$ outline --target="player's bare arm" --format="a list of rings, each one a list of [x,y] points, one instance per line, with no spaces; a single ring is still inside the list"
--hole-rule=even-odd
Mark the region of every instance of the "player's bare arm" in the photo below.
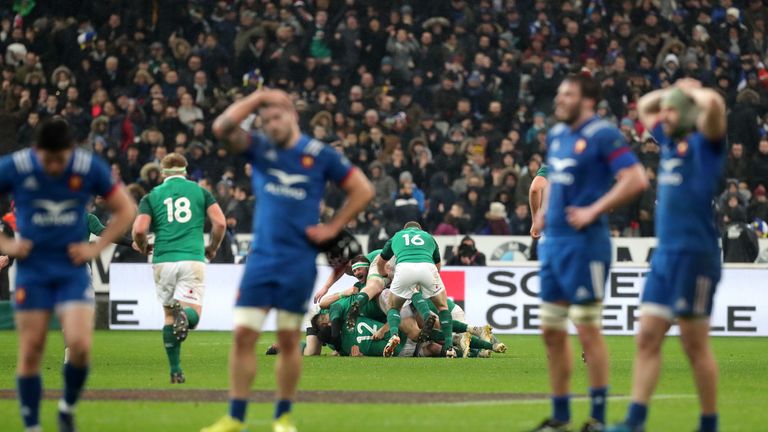
[[[112,215],[108,223],[96,242],[88,243],[89,242],[70,244],[68,252],[70,257],[75,264],[82,264],[91,260],[97,256],[109,245],[116,242],[129,228],[136,215],[136,205],[126,192],[124,186],[119,186],[105,201],[106,204]]]
[[[343,206],[329,223],[312,226],[308,228],[306,232],[309,239],[316,244],[322,244],[336,237],[346,224],[366,208],[368,204],[374,196],[374,189],[367,177],[359,169],[355,169],[341,186],[347,196],[347,200]]]
[[[666,88],[648,93],[640,98],[637,105],[639,118],[646,130],[651,130],[659,121],[659,117],[661,110],[661,103],[668,91]]]
[[[336,293],[322,297],[318,304],[319,308],[325,309],[329,308],[335,302],[342,299],[342,297],[349,297],[358,293],[358,289],[353,286],[341,292]]]
[[[214,258],[224,238],[226,227],[226,220],[222,210],[218,203],[214,203],[207,208],[207,215],[210,220],[212,225],[209,242],[205,249],[205,256],[210,260]]]
[[[615,185],[604,195],[590,206],[584,207],[571,207],[567,208],[567,219],[569,224],[578,230],[582,229],[596,220],[600,215],[613,209],[624,205],[632,201],[644,191],[648,187],[649,183],[642,165],[638,163],[618,171]]]
[[[32,242],[25,239],[16,239],[9,237],[4,234],[0,234],[0,254],[7,256],[22,259],[28,255],[32,248]]]
[[[529,192],[529,200],[532,218],[532,225],[530,233],[533,238],[539,238],[543,229],[543,218],[539,220],[538,215],[542,208],[545,195],[548,190],[548,182],[546,178],[542,176],[536,176],[532,182]]]
[[[250,115],[261,106],[266,104],[275,105],[285,105],[292,106],[292,102],[284,92],[275,90],[259,90],[234,103],[223,112],[214,122],[212,126],[212,130],[215,136],[224,142],[232,153],[241,153],[247,150],[250,145],[250,141],[246,132],[240,128],[240,124]]]
[[[132,232],[133,241],[137,245],[138,251],[146,254],[149,246],[148,241],[148,237],[152,219],[148,214],[141,214],[136,217],[133,225]]]
[[[324,284],[318,291],[315,295],[313,299],[315,303],[320,302],[323,297],[327,294],[330,289],[341,277],[344,273],[345,268],[341,267],[342,268],[333,269],[333,271]]]

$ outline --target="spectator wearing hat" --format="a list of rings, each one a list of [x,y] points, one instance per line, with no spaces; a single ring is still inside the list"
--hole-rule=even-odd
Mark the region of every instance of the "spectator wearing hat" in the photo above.
[[[762,185],[761,185],[754,189],[752,200],[748,207],[747,211],[748,221],[753,221],[757,219],[768,221],[768,199],[766,196],[766,188]]]
[[[507,221],[507,213],[504,204],[499,202],[494,202],[490,204],[489,210],[485,215],[486,222],[484,227],[478,231],[479,234],[488,235],[511,235],[512,231]],[[529,222],[528,227],[531,226]]]

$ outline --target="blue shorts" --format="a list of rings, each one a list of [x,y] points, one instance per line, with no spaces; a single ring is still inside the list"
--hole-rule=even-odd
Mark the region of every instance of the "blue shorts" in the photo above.
[[[308,304],[313,292],[317,272],[315,256],[295,260],[285,265],[265,265],[252,255],[247,258],[246,266],[237,297],[236,306],[249,307],[272,308],[295,313],[306,313]]]
[[[671,320],[674,316],[683,317],[707,317],[711,315],[716,287],[721,277],[721,261],[719,252],[669,252],[656,250],[651,261],[651,267],[641,299],[642,304],[651,304],[662,307],[656,313]]]
[[[543,302],[566,302],[570,304],[587,304],[602,301],[604,294],[604,289],[611,261],[611,245],[609,239],[589,241],[577,238],[547,238],[539,242],[539,256],[541,260],[540,279],[540,296]]]
[[[95,297],[88,272],[83,267],[82,271],[71,272],[65,275],[59,275],[53,278],[41,279],[38,274],[30,275],[20,269],[17,274],[14,306],[16,310],[22,311],[29,310],[53,310],[56,306],[72,302],[93,304]]]

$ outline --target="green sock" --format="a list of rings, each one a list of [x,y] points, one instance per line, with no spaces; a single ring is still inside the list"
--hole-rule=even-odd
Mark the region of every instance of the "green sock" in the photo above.
[[[430,338],[432,341],[439,342],[443,339],[443,334],[441,330],[433,329],[430,333]]]
[[[443,336],[444,343],[444,347],[450,347],[452,343],[453,331],[452,320],[450,312],[446,308],[446,310],[439,311],[439,317],[441,329]]]
[[[459,321],[453,320],[452,323],[453,327],[453,331],[457,333],[464,333],[468,331],[468,325],[465,323]]]
[[[473,348],[482,349],[493,350],[493,344],[489,342],[485,341],[480,338],[476,336],[472,335],[471,338],[470,347]]]
[[[180,343],[173,334],[173,325],[165,325],[163,328],[163,339],[166,352],[169,362],[171,373],[178,373],[182,372],[180,365]]]
[[[412,303],[421,317],[426,321],[431,313],[428,301],[423,298],[421,292],[417,292],[413,294],[411,299]]]
[[[358,303],[359,306],[361,310],[370,300],[367,294],[362,292],[359,292],[355,297],[355,298],[354,302]]]
[[[470,358],[474,358],[478,357],[479,351],[479,350],[470,348],[468,356]]]
[[[195,329],[200,319],[199,314],[197,313],[195,309],[189,307],[185,307],[184,310],[187,316],[189,324],[189,328],[191,329]]]
[[[401,321],[401,317],[399,311],[399,310],[393,308],[388,311],[387,316],[387,322],[389,325],[389,336],[398,335],[399,333],[399,326]]]

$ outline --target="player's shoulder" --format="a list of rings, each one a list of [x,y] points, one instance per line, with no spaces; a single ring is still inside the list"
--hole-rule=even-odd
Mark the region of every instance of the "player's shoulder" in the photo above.
[[[0,166],[3,170],[12,169],[18,174],[30,174],[34,170],[32,150],[28,148],[27,149],[23,149],[4,156],[0,160]]]
[[[548,133],[549,137],[556,137],[564,133],[568,128],[568,127],[565,123],[561,122],[554,124],[550,129]]]
[[[591,138],[612,137],[620,134],[619,130],[616,125],[608,121],[602,119],[598,119],[591,122],[582,129],[581,133],[585,138],[589,139]]]
[[[98,158],[94,158],[94,154],[86,149],[76,148],[73,153],[72,172],[82,175],[87,175],[92,172],[93,165],[99,163]]]

